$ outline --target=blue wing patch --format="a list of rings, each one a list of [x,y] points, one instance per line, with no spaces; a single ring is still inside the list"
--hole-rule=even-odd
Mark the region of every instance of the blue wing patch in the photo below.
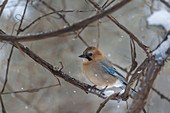
[[[114,74],[116,70],[113,68],[107,68],[106,66],[102,65],[102,68],[108,72],[109,74],[113,75]]]
[[[110,74],[116,77],[126,86],[127,86],[127,82],[123,80],[126,78],[115,70],[117,69],[111,68],[107,68],[106,66],[102,65],[102,68],[108,72]],[[131,92],[135,94],[138,93],[132,88],[131,87]]]
[[[107,68],[106,66],[102,65],[102,68],[108,72],[110,74],[122,80],[123,79],[124,79],[126,78],[115,70],[117,69],[111,68]]]

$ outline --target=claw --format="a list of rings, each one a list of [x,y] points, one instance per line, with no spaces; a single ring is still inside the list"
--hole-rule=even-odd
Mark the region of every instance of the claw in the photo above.
[[[101,91],[100,95],[102,95],[102,94],[106,89],[108,86],[108,85],[104,87]]]

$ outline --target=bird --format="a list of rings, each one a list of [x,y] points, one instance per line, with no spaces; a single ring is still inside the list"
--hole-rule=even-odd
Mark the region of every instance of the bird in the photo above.
[[[88,46],[84,51],[79,57],[82,58],[83,62],[82,63],[82,71],[89,81],[95,85],[93,86],[98,86],[109,87],[107,86],[114,87],[118,87],[122,89],[122,90],[125,89],[128,83],[125,81],[125,77],[121,74],[113,67],[113,63],[109,60],[103,56],[102,52],[97,48],[92,46]],[[135,91],[134,89],[131,90]]]

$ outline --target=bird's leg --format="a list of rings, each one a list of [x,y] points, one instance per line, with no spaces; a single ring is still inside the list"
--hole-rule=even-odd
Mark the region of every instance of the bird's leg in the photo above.
[[[90,87],[93,89],[96,88],[97,85],[94,85]]]
[[[108,86],[107,84],[102,90],[101,88],[101,92],[100,95],[105,91]]]
[[[103,91],[105,91],[108,86],[107,84],[102,90]]]
[[[96,88],[97,85],[94,85],[90,87],[87,89],[91,91]],[[86,93],[88,93],[87,91]]]
[[[91,91],[96,88],[96,85],[94,85],[90,87],[87,89],[89,90],[84,92],[88,93],[87,94],[89,93],[87,92],[90,91]]]

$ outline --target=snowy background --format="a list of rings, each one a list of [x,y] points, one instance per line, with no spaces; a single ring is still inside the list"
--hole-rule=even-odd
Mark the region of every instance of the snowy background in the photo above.
[[[38,91],[40,92],[3,95],[5,107],[8,113],[35,113],[39,112],[46,113],[94,113],[102,101],[104,100],[91,94],[87,94],[81,90],[60,79],[62,85],[47,89]],[[133,1],[119,10],[112,14],[120,23],[126,27],[133,33],[146,45],[153,49],[162,41],[167,31],[170,30],[170,10],[162,3],[158,0],[154,0],[152,11],[151,10],[152,5],[151,0],[133,0]],[[31,49],[31,50],[44,59],[54,65],[59,65],[58,61],[62,61],[64,67],[63,71],[73,77],[82,81],[90,84],[81,71],[81,61],[78,57],[86,47],[79,39],[73,40],[74,35],[69,35],[71,36],[58,37],[32,42],[22,43],[27,46]],[[9,79],[5,91],[15,91],[36,88],[50,85],[58,83],[51,73],[35,62],[27,56],[23,56],[17,49],[14,49],[14,53],[12,57],[9,73]],[[130,40],[128,35],[117,27],[113,22],[106,18],[100,19],[100,43],[99,48],[108,59],[122,67],[130,68],[131,61],[130,50]],[[0,28],[8,34],[16,35],[16,31],[18,27],[18,23],[24,10],[26,0],[9,0],[0,19]],[[38,22],[21,34],[29,34],[46,31],[55,30],[62,28],[67,25],[56,15],[54,14],[49,16],[38,21]],[[85,0],[45,0],[49,5],[57,10],[95,10],[92,5],[88,4]],[[33,0],[28,5],[28,7],[22,28],[26,26],[35,19],[43,15],[51,12],[51,10],[44,6],[37,0]],[[158,95],[151,91],[146,108],[149,113],[169,113],[170,109],[169,104],[166,100],[162,100]],[[170,63],[167,62],[161,72],[154,84],[154,87],[170,98]],[[7,59],[9,55],[10,45],[2,43],[0,43],[0,89],[4,80],[6,68]],[[80,34],[89,45],[96,46],[98,34],[97,22],[93,22]],[[101,113],[125,113],[127,109],[125,102],[110,101],[104,108]],[[87,12],[76,12],[64,13],[66,19],[72,24],[97,13],[94,11],[89,11]],[[139,65],[146,57],[145,52],[137,46],[137,61]],[[103,4],[102,0],[95,0],[101,5]],[[117,69],[125,76],[126,74]],[[0,0],[1,5],[4,0]],[[166,0],[169,4],[170,0]],[[130,105],[131,100],[129,100]]]

